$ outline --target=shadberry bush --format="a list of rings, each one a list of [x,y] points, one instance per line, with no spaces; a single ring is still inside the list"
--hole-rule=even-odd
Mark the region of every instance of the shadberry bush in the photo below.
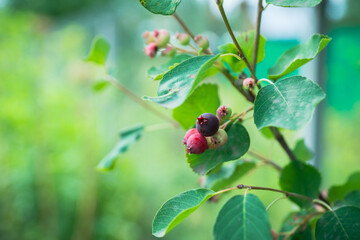
[[[185,31],[171,38],[169,30],[146,31],[143,35],[145,45],[144,53],[151,58],[165,56],[171,58],[167,63],[149,70],[148,75],[155,81],[159,82],[157,96],[140,99],[109,74],[104,77],[105,82],[109,82],[131,98],[177,128],[182,126],[187,132],[182,140],[185,147],[186,159],[191,169],[196,173],[203,176],[201,188],[185,191],[170,199],[160,208],[153,221],[153,236],[162,237],[209,199],[230,191],[237,191],[242,194],[233,197],[225,203],[214,222],[213,235],[215,240],[242,239],[260,240],[273,239],[360,239],[360,172],[354,173],[344,185],[321,190],[321,173],[307,162],[310,158],[303,141],[299,141],[295,149],[291,149],[279,129],[298,130],[308,123],[312,116],[316,105],[325,98],[325,93],[316,83],[304,76],[285,76],[315,58],[332,39],[328,36],[317,34],[312,35],[307,42],[298,45],[284,52],[269,70],[267,78],[259,79],[256,73],[256,65],[263,60],[265,55],[265,39],[260,33],[261,16],[267,5],[271,4],[281,7],[313,7],[320,4],[321,0],[304,0],[300,1],[278,0],[267,0],[264,8],[262,0],[258,0],[257,22],[255,30],[235,36],[229,23],[221,0],[216,0],[213,4],[217,5],[225,27],[233,41],[217,47],[215,53],[209,48],[209,40],[201,35],[195,36],[175,12],[182,0],[140,0],[143,7],[153,13],[163,15],[173,15]],[[249,152],[250,136],[242,123],[245,115],[252,115],[257,129],[269,131],[286,153],[290,162],[284,167],[256,152]],[[251,154],[280,173],[279,181],[280,189],[269,188],[265,182],[263,186],[254,186],[239,184],[239,178],[255,167],[253,162],[239,160],[246,153]],[[230,109],[231,103],[220,106],[217,84],[202,83],[206,78],[216,74],[223,75],[231,84],[238,93],[251,103],[251,107],[247,109]],[[98,170],[111,170],[114,166],[116,157],[124,152],[144,134],[144,125],[139,125],[120,132],[120,140],[115,147],[98,165]],[[290,213],[279,232],[271,229],[267,209],[282,198],[288,198],[299,207],[299,211]],[[94,41],[87,60],[105,66],[106,58],[110,47],[106,39],[98,37]],[[280,196],[266,207],[256,195],[248,193],[249,189],[278,192]],[[153,102],[171,110],[173,119],[159,112],[152,106]],[[173,43],[170,39],[176,39]]]

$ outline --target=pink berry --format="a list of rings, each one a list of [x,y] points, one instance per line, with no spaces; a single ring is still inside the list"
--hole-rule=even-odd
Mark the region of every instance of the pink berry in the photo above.
[[[155,43],[151,43],[147,45],[144,50],[145,54],[151,58],[154,58],[158,49],[156,44]]]
[[[155,41],[155,37],[153,32],[145,31],[142,36],[143,36],[145,43],[148,44],[153,43]]]
[[[190,136],[187,141],[187,153],[196,154],[200,154],[204,152],[208,147],[208,146],[206,138],[199,133],[195,133]]]
[[[183,144],[186,145],[187,143],[188,138],[192,135],[199,132],[197,130],[196,128],[191,128],[193,129],[188,130],[185,135],[183,140]]]
[[[228,107],[224,105],[223,105],[218,108],[216,114],[217,112],[217,116],[220,122],[220,124],[221,124],[228,120],[231,116],[232,112],[231,108]]]
[[[253,78],[246,78],[245,80],[244,78],[243,84],[244,88],[248,89],[250,88],[254,88],[255,84],[255,82]]]
[[[170,36],[168,31],[163,29],[159,29],[161,30],[154,30],[154,34],[155,40],[156,43],[159,48],[165,48],[169,42],[170,40]]]

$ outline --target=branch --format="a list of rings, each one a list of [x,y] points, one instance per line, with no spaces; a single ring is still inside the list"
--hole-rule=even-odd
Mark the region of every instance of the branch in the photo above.
[[[277,189],[264,187],[250,186],[245,185],[241,184],[240,184],[236,186],[238,187],[236,188],[241,189],[248,189],[263,190],[277,192],[285,194],[286,196],[290,196],[305,200],[313,203],[314,201],[314,199],[308,197],[303,195],[291,192],[289,192]]]
[[[172,124],[176,127],[178,127],[178,123],[174,121],[174,120],[156,109],[152,106],[136,95],[124,86],[118,81],[113,77],[109,75],[106,75],[104,80],[109,82],[126,95],[134,101],[145,108],[166,121],[170,122]]]
[[[277,141],[278,141],[289,157],[292,161],[296,161],[297,159],[297,158],[293,152],[288,145],[282,134],[280,132],[278,128],[274,127],[269,127],[269,128]]]
[[[224,22],[227,29],[237,49],[239,53],[241,58],[245,63],[250,72],[252,78],[257,82],[257,79],[253,70],[253,69],[244,53],[236,39],[229,23],[225,12],[223,7],[222,2],[216,1],[217,7],[218,5],[219,10]]]
[[[256,70],[258,51],[259,45],[260,31],[260,27],[262,14],[263,8],[262,4],[262,0],[258,0],[258,6],[256,24],[256,29],[254,47],[253,56],[252,67],[255,75],[256,72]]]

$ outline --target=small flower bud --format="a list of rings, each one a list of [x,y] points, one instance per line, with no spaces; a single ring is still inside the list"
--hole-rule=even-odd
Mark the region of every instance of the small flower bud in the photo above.
[[[254,88],[255,84],[255,82],[253,78],[246,78],[245,80],[244,78],[243,85],[245,89]]]
[[[224,105],[223,105],[219,107],[216,112],[217,114],[218,119],[219,117],[220,124],[222,124],[229,119],[232,113],[232,112],[231,108],[229,108]]]
[[[194,39],[196,43],[200,48],[207,49],[209,46],[209,42],[207,38],[201,35],[199,35],[194,38]]]
[[[184,33],[177,33],[175,37],[176,37],[176,38],[180,43],[180,44],[185,46],[189,44],[190,42],[190,36],[188,34]]]
[[[142,36],[143,36],[145,43],[148,44],[153,43],[155,40],[154,34],[153,32],[145,31]]]
[[[163,56],[172,57],[176,55],[176,50],[175,48],[171,46],[167,46],[164,50],[161,51],[161,53]]]
[[[162,29],[160,30],[154,30],[154,34],[155,40],[156,43],[159,48],[163,48],[166,47],[170,40],[170,36],[167,30]]]
[[[147,45],[144,49],[145,54],[151,58],[154,58],[158,49],[156,44],[155,43],[151,43]]]

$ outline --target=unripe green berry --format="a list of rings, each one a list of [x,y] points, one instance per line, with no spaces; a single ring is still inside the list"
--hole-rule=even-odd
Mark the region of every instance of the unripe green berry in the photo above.
[[[180,43],[180,44],[185,46],[189,44],[190,43],[190,39],[191,39],[189,35],[185,33],[177,33],[175,37],[176,37],[176,38]]]
[[[154,30],[154,34],[155,40],[156,43],[158,48],[165,48],[169,42],[170,40],[170,36],[167,30],[162,29],[160,30]]]
[[[194,39],[196,43],[200,48],[207,49],[209,46],[209,42],[207,38],[201,35],[199,35],[194,38]]]
[[[172,57],[176,55],[176,50],[175,48],[171,46],[167,46],[164,50],[161,51],[162,56]]]
[[[221,129],[219,129],[214,135],[208,138],[207,137],[208,147],[210,149],[214,149],[218,148],[222,146],[227,143],[228,137],[228,136],[225,130]]]
[[[230,119],[232,112],[231,108],[227,107],[224,105],[223,105],[219,107],[216,112],[220,122],[220,125],[224,123],[226,121]]]

